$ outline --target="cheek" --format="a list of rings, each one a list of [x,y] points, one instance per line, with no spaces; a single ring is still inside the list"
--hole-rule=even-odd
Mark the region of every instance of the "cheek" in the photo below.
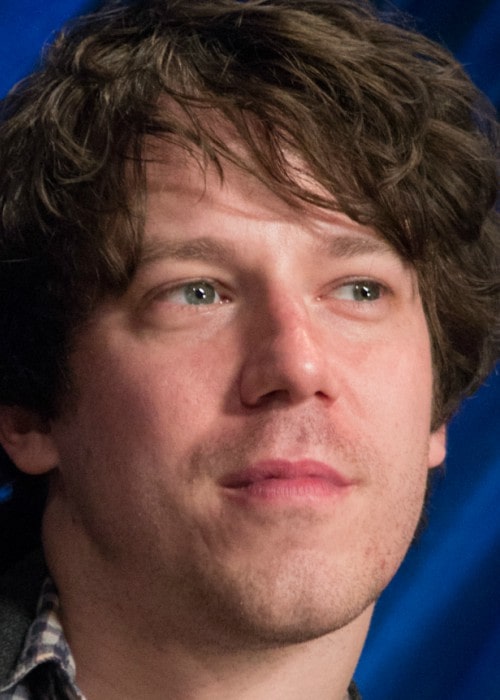
[[[101,334],[97,340],[89,335],[74,354],[72,366],[77,394],[76,407],[54,428],[61,459],[61,471],[68,501],[80,520],[85,519],[87,529],[112,532],[115,520],[129,521],[131,511],[137,515],[136,521],[151,516],[158,505],[158,495],[162,491],[174,510],[191,491],[190,456],[198,444],[208,444],[216,426],[220,424],[221,406],[229,381],[227,365],[220,356],[220,349],[201,344],[173,348],[167,344],[131,338],[130,334]],[[176,491],[170,484],[184,484],[176,502]]]
[[[348,406],[348,426],[356,426],[358,443],[366,445],[365,453],[372,458],[369,476],[371,491],[366,509],[377,522],[377,528],[387,533],[387,540],[398,539],[404,551],[419,519],[425,494],[429,461],[429,445],[432,402],[432,367],[427,333],[424,326],[418,332],[410,331],[373,348],[353,375],[355,383],[347,390],[352,392]],[[408,345],[413,346],[413,352],[408,352]]]
[[[428,435],[430,427],[432,404],[432,369],[429,349],[426,343],[415,345],[414,352],[402,351],[401,344],[386,340],[383,344],[374,346],[365,352],[363,358],[357,357],[357,362],[346,375],[346,380],[342,392],[352,413],[352,421],[361,424],[376,437],[381,440],[402,437],[412,443],[414,437],[421,440],[423,435]]]
[[[150,353],[143,360],[143,354],[126,353],[119,356],[110,353],[92,357],[92,363],[78,369],[77,385],[84,387],[79,393],[76,409],[56,426],[54,436],[59,447],[62,495],[75,527],[97,545],[107,560],[121,551],[121,542],[127,540],[127,548],[139,547],[161,535],[162,527],[172,533],[181,526],[183,499],[189,499],[190,481],[187,471],[192,447],[208,429],[211,418],[205,389],[200,390],[200,383],[213,381],[207,372],[186,371],[186,363]]]
[[[80,417],[84,423],[88,423],[90,436],[96,430],[101,433],[104,427],[107,433],[126,443],[136,438],[155,438],[162,443],[171,434],[193,431],[212,419],[213,412],[219,410],[229,379],[226,358],[221,357],[220,349],[202,345],[172,349],[168,344],[152,343],[132,343],[121,343],[109,344],[91,364],[85,363],[78,367],[77,383],[86,389],[79,396]]]

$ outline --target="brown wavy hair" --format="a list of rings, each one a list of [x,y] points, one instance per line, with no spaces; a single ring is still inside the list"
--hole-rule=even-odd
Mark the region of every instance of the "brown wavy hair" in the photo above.
[[[73,336],[104,295],[124,293],[134,275],[141,247],[144,182],[141,159],[144,138],[152,134],[179,144],[217,166],[222,177],[226,159],[260,178],[269,188],[290,201],[341,210],[357,221],[374,227],[416,269],[432,340],[435,375],[435,427],[451,415],[461,398],[479,385],[498,356],[499,236],[496,212],[498,133],[491,107],[447,51],[399,23],[382,21],[369,3],[356,0],[143,0],[108,3],[99,11],[68,26],[47,51],[40,69],[16,87],[3,102],[0,127],[0,403],[24,405],[49,418],[57,414],[60,398],[68,392],[67,359]],[[216,114],[238,137],[246,158],[205,115]],[[321,187],[309,188],[290,165],[290,155]]]

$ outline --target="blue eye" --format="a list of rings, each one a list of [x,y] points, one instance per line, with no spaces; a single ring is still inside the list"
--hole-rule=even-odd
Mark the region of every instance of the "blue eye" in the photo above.
[[[358,280],[346,283],[337,288],[334,295],[337,298],[344,300],[359,302],[370,302],[378,300],[382,296],[383,290],[383,286],[378,282],[371,280]]]
[[[197,280],[192,282],[188,282],[177,287],[168,292],[168,297],[171,302],[179,304],[198,305],[208,305],[220,303],[221,299],[213,284],[203,280]]]

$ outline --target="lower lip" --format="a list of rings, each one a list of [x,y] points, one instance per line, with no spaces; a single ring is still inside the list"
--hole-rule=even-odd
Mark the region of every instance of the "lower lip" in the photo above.
[[[313,476],[285,478],[268,478],[256,481],[242,487],[227,488],[228,495],[239,501],[256,502],[310,503],[319,502],[337,497],[347,490],[347,486],[341,486],[325,478]]]

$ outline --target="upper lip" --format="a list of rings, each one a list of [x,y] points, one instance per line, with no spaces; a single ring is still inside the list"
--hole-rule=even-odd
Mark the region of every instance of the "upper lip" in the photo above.
[[[228,488],[243,488],[251,484],[268,479],[281,479],[320,478],[330,482],[339,487],[345,487],[352,484],[353,480],[346,477],[327,464],[311,459],[303,459],[295,461],[280,459],[273,459],[256,462],[240,470],[225,475],[221,480],[221,485]]]

